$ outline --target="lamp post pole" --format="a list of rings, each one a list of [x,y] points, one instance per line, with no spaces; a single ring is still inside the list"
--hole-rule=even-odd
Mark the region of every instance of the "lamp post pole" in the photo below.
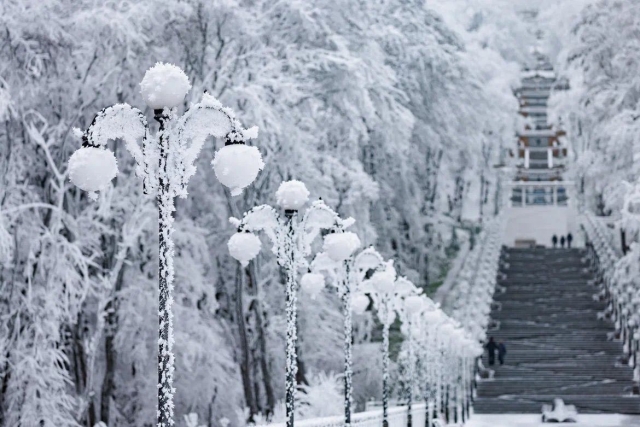
[[[159,144],[159,164],[157,182],[157,199],[159,219],[158,223],[159,241],[159,327],[158,378],[158,426],[162,427],[173,425],[173,384],[174,356],[172,351],[173,343],[173,317],[172,313],[174,272],[173,265],[173,249],[174,245],[171,236],[173,221],[174,202],[170,190],[168,167],[169,139],[165,132],[165,122],[168,118],[161,109],[155,109],[154,118],[159,124],[158,140]]]

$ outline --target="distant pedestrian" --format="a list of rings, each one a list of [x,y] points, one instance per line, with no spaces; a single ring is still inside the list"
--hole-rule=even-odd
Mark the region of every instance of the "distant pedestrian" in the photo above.
[[[565,242],[565,237],[563,236],[561,236],[560,241],[561,248],[564,248]]]
[[[488,362],[491,367],[495,364],[495,353],[497,349],[498,351],[498,346],[495,342],[493,337],[490,337],[489,342],[484,346],[487,350],[488,354]]]
[[[554,234],[552,237],[552,243],[554,248],[556,248],[557,247],[558,239],[557,235]]]
[[[499,342],[498,347],[498,358],[500,365],[503,365],[504,364],[505,356],[507,352],[505,344],[503,342]]]
[[[572,234],[569,232],[567,235],[567,247],[570,248],[571,248],[571,246],[573,238]]]

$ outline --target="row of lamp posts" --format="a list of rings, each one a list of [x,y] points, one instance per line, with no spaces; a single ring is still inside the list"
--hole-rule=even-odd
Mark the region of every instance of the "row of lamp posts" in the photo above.
[[[297,332],[296,327],[297,299],[297,286],[315,298],[325,287],[327,282],[336,288],[342,304],[344,326],[344,425],[349,426],[352,421],[352,314],[363,314],[372,302],[382,326],[383,427],[389,426],[389,330],[398,315],[402,321],[407,343],[410,384],[407,399],[408,409],[407,424],[412,427],[412,406],[416,364],[421,368],[421,378],[429,377],[444,389],[455,391],[462,406],[469,407],[469,385],[472,375],[468,361],[472,353],[476,357],[481,347],[466,336],[459,324],[450,318],[416,286],[404,277],[398,277],[392,261],[385,261],[379,253],[371,247],[358,251],[361,243],[356,234],[347,230],[354,222],[353,218],[343,219],[321,200],[313,203],[302,214],[301,209],[308,203],[309,193],[303,183],[295,180],[283,182],[276,193],[277,204],[284,212],[283,218],[274,207],[267,205],[258,206],[245,213],[242,219],[230,218],[237,231],[228,242],[230,254],[245,266],[261,251],[261,242],[256,233],[263,232],[270,239],[277,262],[286,272],[285,296],[287,325],[285,406],[287,427],[294,426],[297,360],[296,353]],[[310,260],[313,240],[324,231],[322,250]],[[435,353],[426,345],[418,346],[422,351],[416,351],[416,343],[425,336],[431,336],[435,341],[430,344]],[[440,412],[453,410],[448,401],[437,405]],[[424,396],[431,403],[437,398],[444,400],[444,394],[439,391],[437,395]],[[429,386],[429,391],[437,389],[435,382]],[[430,412],[426,417],[429,423],[434,419]],[[439,369],[434,369],[432,364],[439,364]]]
[[[272,242],[277,262],[286,274],[285,292],[286,306],[286,385],[285,402],[287,427],[294,426],[297,361],[296,352],[297,286],[314,295],[325,287],[325,278],[335,286],[341,299],[344,317],[344,396],[345,426],[351,425],[352,377],[352,313],[362,314],[372,301],[383,327],[383,426],[388,427],[389,369],[389,328],[399,314],[407,339],[410,377],[408,427],[412,426],[411,409],[415,384],[415,367],[419,366],[426,405],[442,412],[443,389],[471,379],[465,359],[479,350],[477,343],[466,337],[460,325],[450,318],[406,278],[398,277],[391,261],[385,261],[375,249],[368,248],[356,253],[361,244],[356,234],[346,229],[355,222],[351,218],[344,220],[322,201],[316,201],[301,213],[310,198],[304,183],[295,180],[282,183],[275,196],[282,213],[267,205],[258,206],[247,212],[242,219],[231,219],[237,230],[228,243],[230,254],[245,266],[261,251],[261,242],[255,232],[264,232]],[[218,179],[236,195],[253,182],[264,165],[258,149],[246,143],[257,136],[257,128],[244,129],[235,118],[234,113],[207,94],[181,116],[176,113],[190,88],[189,80],[183,71],[173,65],[159,63],[147,71],[141,84],[141,94],[159,125],[154,135],[142,111],[125,104],[117,104],[98,113],[86,131],[81,132],[82,146],[70,157],[68,170],[71,181],[95,200],[97,191],[105,190],[118,172],[115,156],[107,147],[108,140],[122,140],[136,163],[136,174],[142,178],[144,194],[155,194],[158,207],[159,265],[158,406],[157,427],[173,427],[173,375],[174,369],[172,315],[173,291],[173,244],[172,240],[174,197],[187,197],[187,183],[195,171],[195,160],[209,136],[223,139],[225,145],[217,151],[212,165]],[[324,231],[323,250],[310,262],[312,242]],[[433,415],[430,410],[427,418],[429,425]]]

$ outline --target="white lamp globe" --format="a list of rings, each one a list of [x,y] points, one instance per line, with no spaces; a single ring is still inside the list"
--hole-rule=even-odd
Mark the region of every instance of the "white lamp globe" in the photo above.
[[[221,183],[230,189],[233,196],[240,195],[244,188],[248,187],[256,178],[259,172],[263,169],[264,165],[261,154],[257,147],[240,144],[234,144],[225,146],[216,152],[214,158],[211,162],[216,176]]]
[[[355,314],[360,315],[364,313],[369,305],[369,298],[365,294],[361,293],[357,293],[352,296],[351,305],[352,310]]]
[[[386,268],[385,270],[377,271],[372,275],[370,281],[373,286],[375,291],[382,294],[388,294],[393,292],[395,284],[395,270],[392,268]]]
[[[300,282],[301,288],[304,292],[309,294],[313,300],[321,293],[325,286],[325,280],[323,275],[318,273],[305,273],[302,277]]]
[[[361,244],[360,240],[356,234],[352,232],[344,232],[340,233],[332,233],[325,236],[324,239],[323,251],[328,254],[331,259],[337,262],[342,262],[349,258]]]
[[[440,310],[434,310],[432,311],[428,311],[423,313],[423,317],[425,321],[428,325],[437,325],[441,322],[442,316],[442,314]]]
[[[250,261],[254,259],[259,253],[261,249],[261,242],[258,236],[252,233],[246,232],[237,232],[228,240],[228,247],[230,255],[235,259],[240,262],[243,267],[246,267]]]
[[[449,323],[445,323],[440,329],[441,334],[446,337],[450,337],[454,334],[456,329],[453,325]]]
[[[113,153],[109,150],[96,147],[82,147],[73,153],[69,160],[68,169],[71,182],[82,190],[89,192],[94,192],[104,189],[118,173],[117,161]]]
[[[423,306],[423,298],[417,295],[413,295],[404,299],[404,308],[409,316],[415,315],[415,314],[419,313]]]
[[[184,72],[177,66],[170,64],[159,62],[146,72],[142,81],[140,84],[141,90],[140,92],[146,104],[154,110],[168,108],[172,108],[176,107],[182,103],[191,86],[188,78]]]
[[[296,180],[289,180],[281,183],[276,193],[276,198],[277,204],[286,210],[300,210],[308,201],[310,193],[303,182]]]
[[[405,278],[401,277],[396,280],[394,291],[399,295],[409,295],[414,293],[418,291],[414,284]]]

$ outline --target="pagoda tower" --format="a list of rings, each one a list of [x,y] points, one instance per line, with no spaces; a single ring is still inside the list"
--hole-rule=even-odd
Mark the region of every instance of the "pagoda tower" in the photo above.
[[[550,124],[548,118],[548,101],[552,92],[569,89],[567,80],[558,78],[548,57],[538,49],[533,49],[531,62],[521,70],[521,86],[514,91],[519,103],[518,120],[514,146],[511,151],[515,169],[510,187],[507,223],[504,245],[519,247],[550,246],[554,235],[559,239],[570,232],[577,238],[577,215],[568,191],[573,183],[564,180],[565,167],[568,160],[568,143],[565,131],[558,125]]]
[[[533,53],[534,60],[532,65],[524,68],[521,73],[521,86],[514,92],[519,101],[519,120],[516,138],[517,142],[516,155],[517,159],[515,181],[524,185],[514,185],[511,199],[512,205],[562,205],[567,203],[566,189],[561,183],[567,157],[567,144],[564,130],[548,123],[548,101],[552,90],[563,90],[569,88],[566,80],[558,79],[547,56],[536,49]]]

